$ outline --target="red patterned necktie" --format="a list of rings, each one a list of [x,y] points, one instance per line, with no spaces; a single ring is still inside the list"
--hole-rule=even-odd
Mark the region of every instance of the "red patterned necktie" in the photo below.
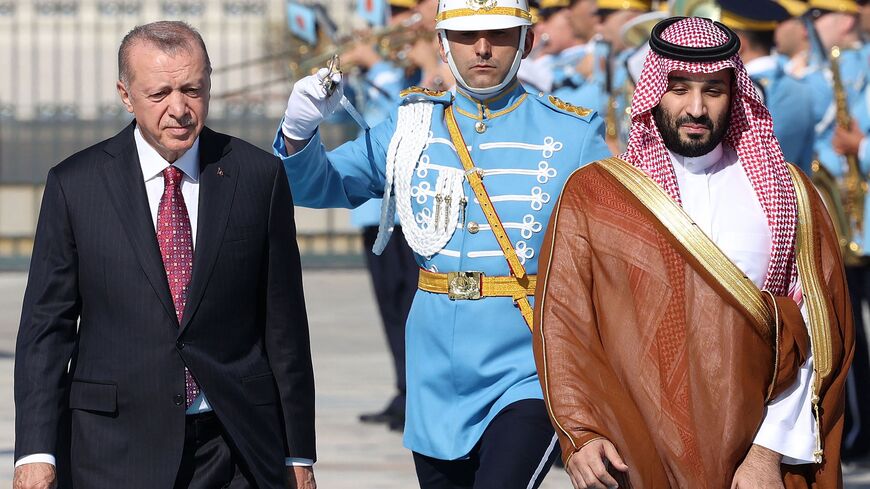
[[[180,187],[184,173],[176,167],[170,166],[163,171],[165,188],[159,204],[157,223],[157,237],[169,286],[179,323],[181,322],[188,295],[188,288],[191,277],[193,264],[193,246],[190,220]],[[200,390],[189,370],[185,366],[186,407],[190,406],[199,394]]]

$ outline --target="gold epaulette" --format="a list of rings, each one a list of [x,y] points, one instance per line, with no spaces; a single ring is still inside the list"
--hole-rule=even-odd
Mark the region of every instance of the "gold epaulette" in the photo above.
[[[566,102],[550,94],[548,98],[552,105],[561,110],[567,112],[575,114],[581,117],[585,117],[591,114],[593,111],[592,109],[576,106]]]
[[[440,97],[444,95],[447,91],[441,91],[433,90],[428,88],[417,86],[413,86],[400,91],[400,97],[404,98],[405,97],[412,94],[421,94],[432,97]]]

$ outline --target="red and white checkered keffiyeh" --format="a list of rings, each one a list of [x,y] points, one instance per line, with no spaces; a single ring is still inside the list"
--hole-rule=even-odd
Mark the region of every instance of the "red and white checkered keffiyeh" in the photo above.
[[[712,73],[728,68],[733,68],[735,84],[732,94],[730,126],[724,139],[736,152],[749,178],[766,216],[772,237],[771,258],[766,279],[763,288],[779,296],[788,294],[792,281],[796,276],[795,258],[796,208],[796,196],[780,146],[773,133],[773,123],[768,110],[762,102],[737,54],[723,61],[709,62],[687,62],[663,57],[650,49],[634,95],[631,107],[632,120],[627,150],[619,157],[644,171],[681,206],[679,188],[669,153],[657,128],[651,110],[658,105],[667,88],[669,74],[674,71],[683,71],[691,73]],[[677,21],[662,32],[662,39],[676,45],[697,48],[722,46],[729,37],[708,19],[694,17]]]

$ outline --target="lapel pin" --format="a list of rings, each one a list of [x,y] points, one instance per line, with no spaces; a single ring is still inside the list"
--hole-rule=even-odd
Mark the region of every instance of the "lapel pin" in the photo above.
[[[217,171],[217,175],[222,177],[225,176],[223,169],[220,167],[218,167]]]

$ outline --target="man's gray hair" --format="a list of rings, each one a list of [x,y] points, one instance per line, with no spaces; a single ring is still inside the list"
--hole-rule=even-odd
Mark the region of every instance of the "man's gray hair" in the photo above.
[[[179,21],[159,21],[135,27],[123,38],[118,54],[119,79],[126,87],[131,79],[130,58],[130,51],[133,45],[140,43],[147,43],[155,46],[167,54],[173,55],[180,51],[191,53],[197,46],[202,50],[208,74],[212,71],[210,59],[204,42],[198,31],[185,22]]]

